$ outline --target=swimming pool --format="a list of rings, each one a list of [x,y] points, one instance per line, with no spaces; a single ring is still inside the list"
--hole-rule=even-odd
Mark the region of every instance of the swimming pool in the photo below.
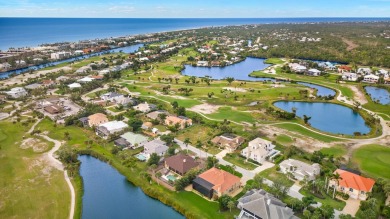
[[[135,155],[135,157],[141,161],[146,161],[146,159],[147,159],[145,155],[140,153],[140,154]]]

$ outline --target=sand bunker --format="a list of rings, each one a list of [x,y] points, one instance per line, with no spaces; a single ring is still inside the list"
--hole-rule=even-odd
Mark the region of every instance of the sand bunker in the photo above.
[[[194,106],[188,109],[191,111],[192,111],[204,114],[211,114],[216,112],[221,106],[213,105],[206,103],[203,104]]]
[[[33,138],[29,138],[24,140],[23,140],[20,145],[20,148],[23,149],[27,149],[32,148],[33,150],[33,151],[38,153],[46,151],[48,148],[48,144],[39,139]]]
[[[225,87],[221,88],[224,89],[235,92],[247,92],[247,90],[243,88],[239,88],[229,87]]]

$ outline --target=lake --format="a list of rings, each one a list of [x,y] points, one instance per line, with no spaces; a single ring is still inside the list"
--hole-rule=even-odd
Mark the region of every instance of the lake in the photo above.
[[[94,56],[98,56],[109,52],[110,53],[116,53],[120,52],[127,53],[132,53],[136,51],[143,46],[145,45],[143,44],[135,44],[137,45],[133,45],[125,47],[115,48],[108,50],[100,52],[87,54],[85,55],[70,58],[62,60],[50,62],[50,63],[31,66],[25,68],[13,70],[5,72],[0,72],[0,79],[4,78],[8,78],[11,74],[16,74],[16,75],[31,71],[32,70],[39,70],[50,66],[54,66],[60,64],[68,62],[76,61],[89,58]]]
[[[356,132],[360,132],[362,134],[366,134],[370,132],[370,127],[365,124],[365,120],[359,114],[355,112],[350,108],[341,105],[330,103],[307,102],[289,101],[279,101],[274,103],[275,106],[285,111],[292,112],[292,108],[294,107],[297,109],[295,114],[303,119],[303,115],[306,115],[312,117],[309,121],[312,127],[322,131],[331,133],[336,134],[341,134],[352,135]]]
[[[365,86],[365,89],[366,91],[374,102],[379,101],[377,102],[383,105],[389,105],[390,103],[390,92],[387,90],[383,88],[381,88],[370,86]]]
[[[255,58],[251,57],[247,57],[245,60],[235,64],[223,67],[195,67],[191,65],[185,65],[185,69],[181,71],[183,75],[193,76],[200,77],[210,76],[211,78],[219,80],[223,79],[227,77],[233,77],[237,80],[254,81],[265,81],[267,80],[272,81],[276,81],[273,79],[264,77],[260,78],[250,77],[249,74],[255,71],[263,70],[271,65],[264,63],[265,59]]]
[[[313,88],[317,90],[317,96],[335,96],[336,94],[337,93],[333,90],[329,88],[314,84],[303,82],[297,82],[297,84],[303,85],[308,87]]]
[[[81,162],[80,173],[83,179],[84,191],[82,199],[83,204],[82,211],[82,219],[88,219],[92,218],[97,219],[104,219],[108,218],[125,219],[131,218],[144,219],[154,218],[169,219],[184,219],[184,217],[172,208],[144,194],[142,190],[131,183],[122,175],[118,171],[108,164],[97,159],[91,156],[83,155],[78,157]]]

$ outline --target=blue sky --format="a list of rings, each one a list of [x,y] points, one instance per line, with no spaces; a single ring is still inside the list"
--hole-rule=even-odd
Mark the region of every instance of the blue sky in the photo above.
[[[194,0],[190,1],[184,0],[0,0],[0,17],[107,17],[136,18],[165,18],[176,17],[180,18],[184,17],[197,18],[224,18],[228,17],[235,18],[240,17],[245,18],[294,17],[390,17],[390,0]]]

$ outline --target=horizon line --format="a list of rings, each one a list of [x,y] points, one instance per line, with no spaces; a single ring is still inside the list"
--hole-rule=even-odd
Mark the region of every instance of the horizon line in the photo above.
[[[312,18],[369,18],[390,19],[390,15],[389,17],[369,17],[365,16],[365,17],[352,16],[348,16],[342,17],[344,16],[338,17],[340,16],[322,17],[314,17],[310,16],[304,17],[26,17],[22,16],[14,17],[4,17],[0,16],[0,18],[58,18],[79,19],[291,19]]]

